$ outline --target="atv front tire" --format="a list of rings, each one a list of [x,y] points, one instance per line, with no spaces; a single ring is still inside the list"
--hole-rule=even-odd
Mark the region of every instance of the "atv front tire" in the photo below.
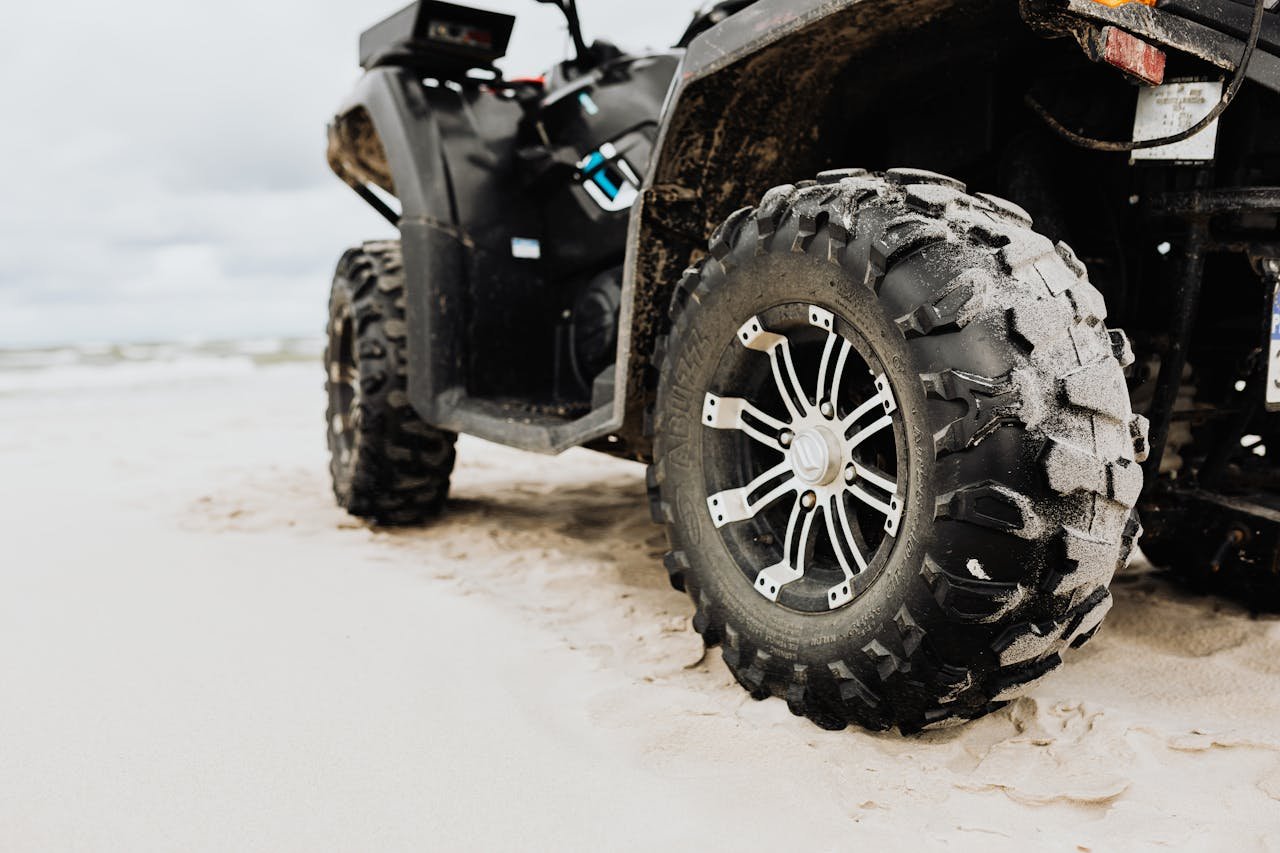
[[[755,697],[782,696],[793,712],[827,728],[918,729],[982,715],[1058,666],[1062,652],[1089,639],[1112,604],[1107,584],[1139,531],[1132,509],[1141,489],[1145,420],[1132,414],[1121,368],[1133,358],[1123,333],[1106,329],[1104,303],[1070,248],[1035,233],[1026,212],[1004,200],[968,193],[957,180],[903,168],[880,176],[847,169],[769,191],[758,206],[735,212],[710,238],[710,257],[687,271],[672,297],[670,332],[657,340],[651,509],[668,531],[670,579],[695,602],[694,626],[708,645],[719,644],[732,675]]]
[[[416,524],[438,514],[444,505],[454,462],[456,434],[426,425],[411,407],[407,392],[406,324],[404,317],[404,274],[398,242],[375,242],[347,251],[338,264],[331,290],[327,347],[325,351],[328,439],[333,490],[338,503],[351,514],[380,525]]]

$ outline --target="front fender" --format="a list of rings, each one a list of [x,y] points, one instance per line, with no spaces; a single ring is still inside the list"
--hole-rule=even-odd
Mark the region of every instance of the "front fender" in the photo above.
[[[329,129],[328,159],[333,170],[350,186],[372,184],[399,198],[399,218],[406,283],[410,399],[418,413],[429,423],[442,423],[441,393],[464,384],[463,366],[456,354],[464,351],[460,318],[465,301],[465,239],[455,220],[455,207],[444,159],[441,132],[419,78],[405,69],[381,66],[366,73],[339,109]]]

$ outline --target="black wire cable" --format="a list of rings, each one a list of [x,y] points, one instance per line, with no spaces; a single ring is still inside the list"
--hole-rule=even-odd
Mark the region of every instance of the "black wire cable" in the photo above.
[[[1126,152],[1163,146],[1183,141],[1199,133],[1219,118],[1231,104],[1246,78],[1246,73],[1260,38],[1267,0],[1257,0],[1250,30],[1242,57],[1236,68],[1233,78],[1218,104],[1201,120],[1189,128],[1176,134],[1160,138],[1138,141],[1108,141],[1091,138],[1070,130],[1054,117],[1029,92],[1023,100],[1053,131],[1075,145],[1092,150],[1110,152]]]

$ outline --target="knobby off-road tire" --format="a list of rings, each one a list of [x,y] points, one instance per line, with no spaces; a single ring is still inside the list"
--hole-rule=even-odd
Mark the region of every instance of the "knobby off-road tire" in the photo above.
[[[347,251],[338,264],[332,286],[329,308],[328,344],[325,351],[328,439],[333,490],[338,503],[353,515],[381,525],[417,524],[438,514],[444,505],[455,460],[456,434],[431,427],[418,417],[408,399],[404,277],[400,248],[397,242],[372,242]]]
[[[769,191],[757,207],[738,210],[711,236],[709,257],[685,273],[671,300],[669,333],[656,343],[657,392],[651,418],[655,454],[648,478],[652,514],[666,529],[671,549],[664,559],[674,587],[688,591],[695,605],[694,626],[709,646],[719,644],[732,675],[755,697],[782,696],[792,711],[828,729],[859,725],[906,732],[983,715],[1058,666],[1063,650],[1086,642],[1112,604],[1107,585],[1140,531],[1133,508],[1141,487],[1147,422],[1132,413],[1121,369],[1133,359],[1124,333],[1106,329],[1104,303],[1071,250],[1036,233],[1021,208],[930,172],[901,169],[878,175],[847,169]],[[774,393],[767,378],[771,361],[791,362],[769,347],[782,331],[813,342],[807,365],[799,342],[794,345],[808,425],[824,415],[859,426],[888,411],[873,459],[857,445],[847,477],[880,500],[843,497],[795,500],[808,485],[779,501],[804,519],[804,500],[838,520],[841,500],[869,566],[841,585],[835,539],[851,540],[818,520],[795,535],[811,564],[797,581],[790,536],[753,499],[733,491],[787,452],[778,437],[785,372],[774,365]],[[876,401],[864,421],[842,401],[823,405],[816,346],[833,331],[833,352],[845,347],[861,358],[860,394]],[[775,400],[772,413],[740,404],[753,396],[734,384]],[[806,440],[808,460],[792,461],[797,478],[820,452],[821,440]],[[800,452],[801,432],[789,435],[793,455]]]

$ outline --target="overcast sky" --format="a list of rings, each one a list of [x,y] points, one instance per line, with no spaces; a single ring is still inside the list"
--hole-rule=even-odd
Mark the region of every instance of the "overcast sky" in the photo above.
[[[7,5],[0,54],[4,129],[0,136],[0,160],[5,169],[0,197],[0,347],[82,341],[126,341],[321,333],[333,264],[345,246],[392,231],[329,171],[324,158],[324,125],[358,76],[356,43],[359,32],[405,2],[317,0],[56,0]],[[680,36],[699,0],[578,0],[588,39],[601,36],[630,49],[668,46]],[[538,72],[566,53],[568,40],[555,7],[528,0],[482,0],[477,6],[519,14],[511,52],[502,64],[508,74]]]

